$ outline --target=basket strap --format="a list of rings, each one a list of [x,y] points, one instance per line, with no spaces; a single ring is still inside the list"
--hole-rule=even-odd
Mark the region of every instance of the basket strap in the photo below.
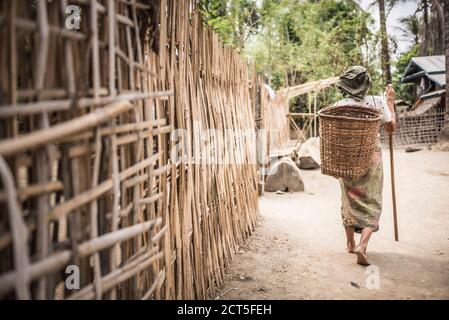
[[[332,145],[340,146],[345,145],[347,144],[339,144],[335,143],[330,140],[323,137],[320,137],[321,140],[326,142]],[[350,140],[348,139],[349,142],[353,142],[351,141],[356,139],[354,138]],[[377,144],[377,140],[376,138],[376,142]]]

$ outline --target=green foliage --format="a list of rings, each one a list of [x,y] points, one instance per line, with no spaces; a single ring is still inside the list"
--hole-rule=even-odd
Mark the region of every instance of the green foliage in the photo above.
[[[243,49],[248,38],[256,32],[260,18],[255,1],[251,0],[204,0],[199,2],[199,7],[205,20],[212,29],[220,35],[225,44],[234,46],[238,49]]]
[[[393,83],[396,93],[397,97],[406,101],[409,103],[414,103],[415,99],[413,92],[414,84],[402,84],[401,80],[406,68],[413,57],[417,56],[419,51],[419,44],[415,44],[410,50],[402,54],[395,63],[395,67],[396,71],[393,75]]]
[[[254,62],[259,73],[264,75],[270,85],[275,89],[339,75],[351,65],[363,65],[369,69],[373,82],[372,94],[380,94],[384,89],[380,65],[379,34],[371,32],[374,21],[370,13],[363,11],[355,0],[205,0],[201,0],[200,6],[206,21],[215,31],[219,33],[226,44],[235,46]],[[334,87],[319,93],[318,98],[319,107],[325,106],[339,99],[342,95]],[[307,97],[300,97],[292,101],[292,107],[299,111],[304,111],[307,107]],[[401,71],[400,64],[396,66],[395,85]],[[395,49],[395,40],[390,38],[391,50]],[[410,21],[410,27],[415,27],[414,21]],[[402,93],[402,85],[397,92]]]
[[[403,39],[412,39],[415,45],[419,43],[420,22],[418,17],[414,14],[402,18],[398,21],[402,24],[397,28],[401,31]]]
[[[259,71],[265,74],[275,88],[328,77],[339,74],[352,64],[365,64],[362,55],[362,46],[369,40],[370,34],[368,27],[370,20],[369,15],[361,10],[356,4],[350,1],[325,0],[317,2],[284,0],[276,1],[265,0],[261,8],[262,22],[262,29],[248,46],[247,55],[255,59]]]

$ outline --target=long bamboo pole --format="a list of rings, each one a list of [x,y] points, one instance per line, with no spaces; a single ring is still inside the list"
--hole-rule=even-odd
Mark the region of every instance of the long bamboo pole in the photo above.
[[[394,160],[393,135],[391,134],[393,133],[389,133],[389,144],[390,164],[390,168],[391,174],[390,172],[391,180],[392,201],[393,205],[393,215],[394,233],[395,241],[399,241],[398,228],[397,214],[396,195],[395,181]],[[395,103],[393,106],[393,111],[396,112]],[[391,83],[391,81],[388,81],[387,83],[388,87]],[[387,103],[385,95],[383,98],[384,98],[385,103]]]
[[[396,198],[395,177],[394,164],[393,137],[391,132],[389,135],[390,162],[391,176],[392,199],[393,203],[393,209],[394,227],[394,231],[395,241],[399,241],[398,229],[397,214]]]

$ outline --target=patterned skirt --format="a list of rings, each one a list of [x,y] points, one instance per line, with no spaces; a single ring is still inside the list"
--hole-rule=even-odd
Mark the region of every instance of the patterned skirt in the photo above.
[[[358,234],[363,228],[368,227],[372,228],[375,233],[379,228],[379,223],[382,207],[383,170],[382,157],[382,153],[380,143],[378,143],[377,149],[373,155],[370,168],[365,175],[355,180],[345,179],[340,179],[340,183],[342,194],[342,205],[341,210],[343,225],[349,227],[353,227]]]

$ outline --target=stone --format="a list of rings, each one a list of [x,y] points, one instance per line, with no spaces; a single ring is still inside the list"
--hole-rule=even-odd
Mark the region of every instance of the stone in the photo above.
[[[312,157],[308,156],[304,156],[300,158],[299,163],[299,168],[302,169],[308,170],[315,169],[320,167],[315,161]]]
[[[297,192],[304,191],[304,184],[299,170],[291,158],[285,157],[279,160],[274,164],[272,166],[267,177],[265,185],[265,191],[269,192],[286,191],[293,192]]]
[[[410,153],[419,151],[423,150],[422,148],[406,147],[405,152]]]
[[[314,138],[310,138],[300,146],[298,153],[299,163],[299,169],[315,169],[320,167],[321,163],[319,147],[319,138]]]

